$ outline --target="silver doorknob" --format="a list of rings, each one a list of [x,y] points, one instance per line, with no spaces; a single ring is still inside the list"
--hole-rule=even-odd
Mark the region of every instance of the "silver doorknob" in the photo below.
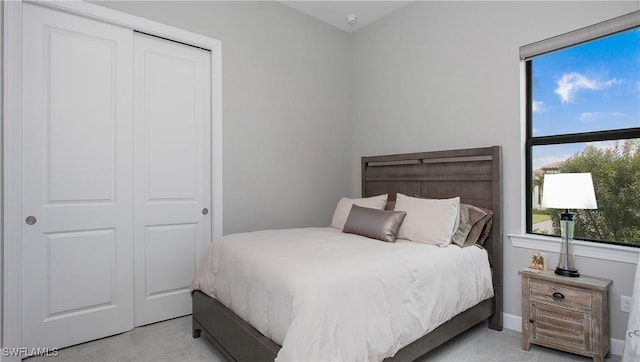
[[[207,208],[203,208],[202,210],[202,214],[205,215],[207,215],[209,211]]]
[[[36,217],[32,216],[28,216],[25,221],[27,225],[34,225],[37,221]]]

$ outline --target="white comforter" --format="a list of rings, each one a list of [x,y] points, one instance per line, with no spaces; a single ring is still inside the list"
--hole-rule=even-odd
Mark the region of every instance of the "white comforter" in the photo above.
[[[493,296],[489,264],[486,251],[476,247],[460,248],[454,245],[445,248],[401,240],[393,244],[341,232],[333,228],[307,228],[300,229],[271,230],[229,235],[214,241],[198,268],[192,286],[217,299],[261,332],[282,346],[276,361],[378,361],[393,355],[400,349],[475,304]]]

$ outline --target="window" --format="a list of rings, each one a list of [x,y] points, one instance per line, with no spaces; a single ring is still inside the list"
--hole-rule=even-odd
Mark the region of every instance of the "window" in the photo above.
[[[545,173],[588,172],[592,173],[598,206],[598,210],[576,210],[575,238],[579,239],[640,247],[640,11],[521,48],[521,57],[525,63],[526,85],[526,188],[529,194],[526,207],[527,233],[560,236],[558,210],[543,209],[540,204],[544,188],[543,178]]]

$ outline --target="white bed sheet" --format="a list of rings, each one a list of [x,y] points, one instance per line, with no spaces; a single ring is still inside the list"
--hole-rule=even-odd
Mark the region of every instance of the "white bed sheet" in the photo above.
[[[486,251],[476,247],[461,248],[454,245],[445,248],[403,240],[387,243],[356,235],[343,233],[339,229],[328,228],[269,230],[229,235],[214,241],[199,265],[191,287],[217,299],[261,332],[282,346],[276,361],[378,361],[395,354],[398,350],[434,329],[454,316],[493,295],[490,269]]]

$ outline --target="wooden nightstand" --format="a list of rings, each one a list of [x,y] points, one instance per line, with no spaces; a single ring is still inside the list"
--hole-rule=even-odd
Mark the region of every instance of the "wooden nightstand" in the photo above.
[[[575,278],[556,275],[553,271],[541,271],[530,269],[523,269],[519,273],[522,277],[522,346],[523,350],[529,350],[531,343],[591,357],[596,361],[603,361],[610,349],[609,314],[608,291],[613,281],[607,279],[583,276]]]

